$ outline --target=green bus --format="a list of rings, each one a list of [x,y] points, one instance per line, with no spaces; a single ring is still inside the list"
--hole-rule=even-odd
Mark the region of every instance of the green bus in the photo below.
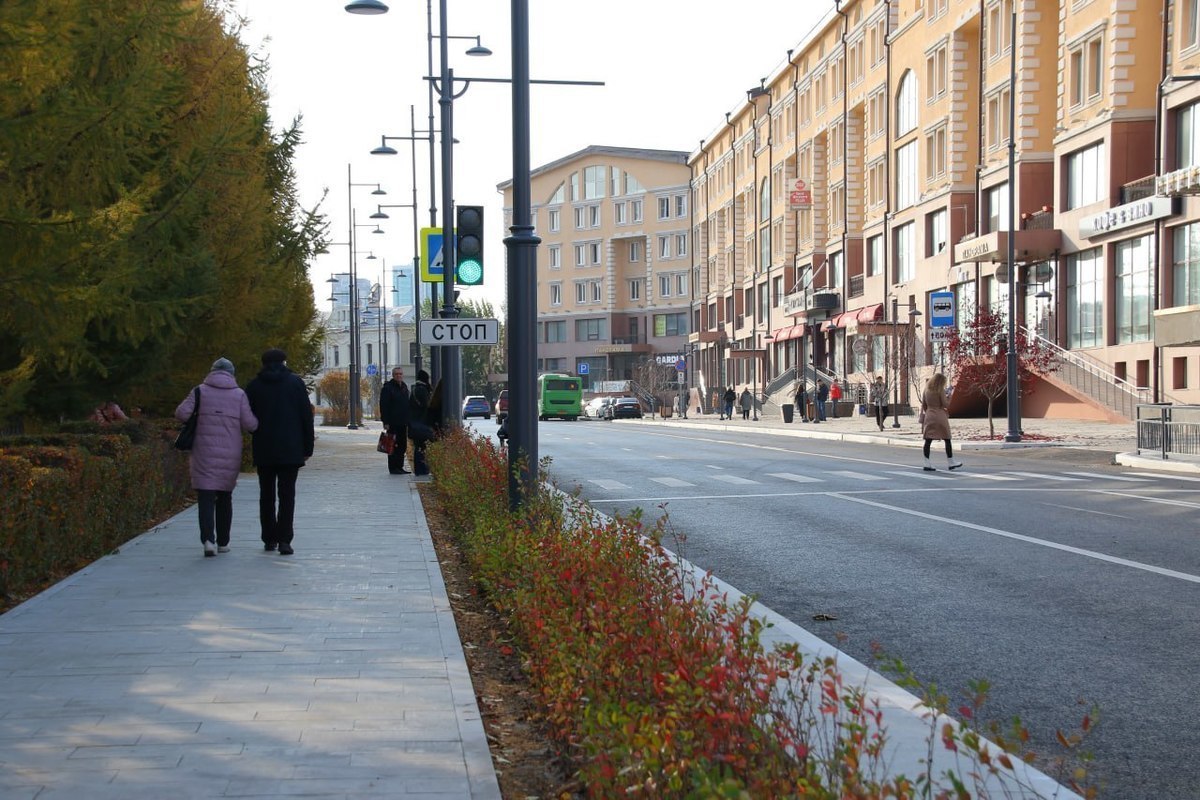
[[[556,417],[573,421],[581,415],[582,403],[582,387],[580,378],[561,374],[543,374],[538,377],[538,420],[545,420]]]

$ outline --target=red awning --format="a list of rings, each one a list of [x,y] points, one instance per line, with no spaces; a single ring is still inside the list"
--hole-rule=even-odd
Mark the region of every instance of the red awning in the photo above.
[[[837,328],[843,328],[847,327],[848,323],[855,319],[857,312],[843,312],[824,322],[821,327],[821,331],[828,331]]]
[[[856,318],[858,322],[874,322],[883,319],[883,304],[877,304],[859,309],[856,313]]]
[[[777,342],[800,338],[804,333],[806,326],[802,325],[794,325],[789,327],[781,328],[773,334],[773,341]]]

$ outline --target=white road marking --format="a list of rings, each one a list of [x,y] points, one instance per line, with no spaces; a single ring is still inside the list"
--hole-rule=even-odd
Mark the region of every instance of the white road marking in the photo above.
[[[829,474],[865,481],[883,481],[888,479],[882,476],[846,470],[840,471],[831,471]]]
[[[889,471],[888,474],[894,475],[906,478],[917,478],[926,480],[941,481],[950,481],[956,479],[936,472],[914,471],[916,470],[902,471],[897,471]]]
[[[734,475],[714,475],[713,478],[726,483],[737,485],[756,485],[760,482]]]
[[[1168,569],[1105,554],[999,529],[870,500],[839,493],[830,493],[830,497],[956,526],[1078,555],[1117,565],[1124,566],[1184,581],[1200,584],[1200,576]]]
[[[705,465],[707,468],[715,470],[722,470],[726,469],[725,467],[718,465],[708,464],[710,465]]]
[[[650,478],[651,481],[669,487],[682,488],[695,486],[695,484],[672,477],[663,477],[659,478]]]
[[[603,479],[590,479],[589,482],[597,485],[606,490],[630,489],[628,485],[618,481]]]
[[[1161,473],[1145,473],[1139,472],[1140,475],[1150,478],[1154,478],[1192,482],[1200,482],[1200,477],[1191,477],[1170,473],[1165,474]]]
[[[1058,509],[1068,509],[1088,513],[1125,519],[1129,518],[1124,515],[1109,513],[1080,507],[1076,507],[1065,505],[1045,503],[1043,504]]]
[[[1122,492],[1112,491],[1099,491],[1096,493],[1145,501],[1167,505],[1200,509],[1200,503],[1189,502],[1164,498],[1160,498],[1130,494]]]
[[[995,481],[1013,481],[1020,479],[1012,476],[988,473],[969,472],[968,475],[973,478]]]
[[[821,482],[823,479],[790,473],[768,473],[769,476],[800,483],[817,482]]]
[[[1053,475],[1040,473],[1013,471],[1006,471],[1006,474],[1019,476],[1028,478],[1064,482],[1077,482],[1083,480],[1080,478],[1066,477],[1058,475]]]
[[[1078,476],[1125,482],[1142,483],[1150,482],[1148,478],[1132,477],[1090,472],[1079,472],[1071,471],[1063,474]]]

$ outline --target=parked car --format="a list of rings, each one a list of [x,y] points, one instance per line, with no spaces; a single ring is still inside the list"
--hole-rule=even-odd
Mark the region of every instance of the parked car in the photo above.
[[[498,425],[508,417],[508,389],[503,389],[499,394],[495,407],[495,412]]]
[[[612,403],[606,408],[606,418],[610,419],[631,418],[642,418],[643,413],[640,401],[632,397],[619,397],[614,399]]]
[[[462,406],[462,415],[463,419],[467,419],[473,416],[478,416],[488,420],[491,415],[491,406],[486,397],[480,396],[468,396],[464,398]]]
[[[612,404],[614,398],[607,396],[603,396],[594,398],[584,405],[583,412],[585,417],[600,419],[605,419],[607,407]]]

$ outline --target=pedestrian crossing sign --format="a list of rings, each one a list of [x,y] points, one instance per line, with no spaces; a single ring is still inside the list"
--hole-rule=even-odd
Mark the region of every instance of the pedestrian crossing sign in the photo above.
[[[420,273],[422,281],[428,283],[442,283],[444,279],[443,234],[443,228],[421,228],[420,233]]]

